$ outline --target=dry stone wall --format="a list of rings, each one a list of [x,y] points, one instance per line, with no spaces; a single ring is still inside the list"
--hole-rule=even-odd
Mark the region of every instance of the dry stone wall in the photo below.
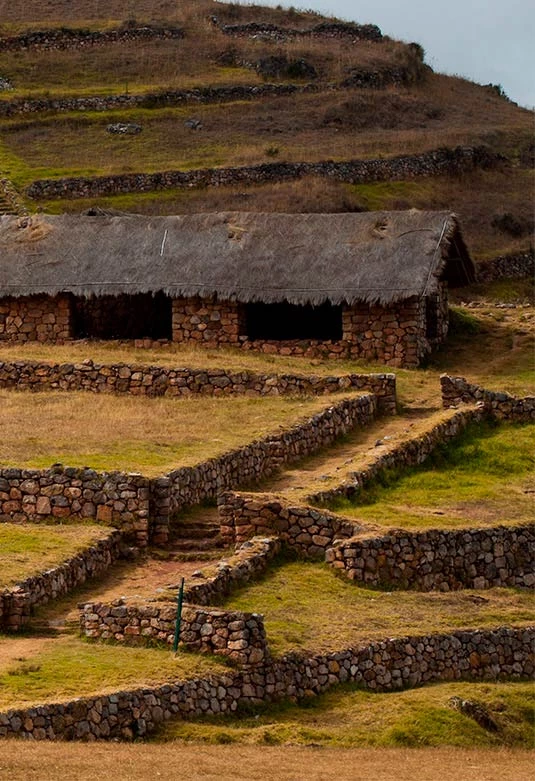
[[[14,632],[19,630],[28,623],[33,609],[69,592],[74,588],[82,584],[88,579],[104,573],[122,554],[122,534],[118,531],[113,531],[107,536],[58,566],[22,581],[15,586],[0,591],[0,631]]]
[[[502,256],[478,263],[476,267],[478,282],[489,282],[500,279],[507,278],[514,278],[533,277],[535,274],[535,254],[532,248],[530,251],[506,256]]]
[[[115,739],[130,740],[150,734],[159,724],[174,717],[202,716],[236,712],[240,708],[287,699],[298,700],[322,693],[340,683],[352,682],[373,691],[389,691],[441,681],[533,678],[535,667],[535,627],[501,628],[491,630],[464,630],[448,634],[405,637],[375,642],[360,648],[309,657],[290,655],[275,661],[219,676],[167,684],[151,689],[140,689],[78,699],[62,704],[51,704],[13,710],[0,714],[0,737],[18,736],[37,740],[58,739],[93,741]]]
[[[139,27],[126,25],[119,28],[100,31],[94,31],[86,29],[64,27],[30,31],[14,36],[0,37],[0,52],[14,51],[41,50],[61,50],[74,48],[79,49],[114,43],[124,43],[142,40],[179,39],[184,37],[184,31],[177,27],[163,27],[146,25]]]
[[[248,37],[282,41],[303,38],[325,38],[348,39],[354,42],[361,40],[368,40],[378,42],[383,40],[382,32],[378,26],[371,24],[362,25],[350,22],[324,22],[309,28],[299,29],[282,27],[271,23],[259,22],[253,22],[242,24],[230,24],[220,23],[216,16],[212,16],[211,20],[224,34],[235,37]]]
[[[256,665],[266,661],[269,655],[262,616],[238,611],[209,610],[186,604],[183,609],[180,635],[182,647],[188,650],[222,656],[239,665]],[[80,623],[82,634],[91,640],[110,640],[131,645],[137,645],[158,642],[173,645],[177,608],[175,603],[129,604],[122,598],[109,604],[99,603],[87,603],[81,608]]]
[[[377,478],[382,473],[389,470],[401,469],[423,463],[438,445],[452,441],[472,422],[476,423],[485,419],[487,415],[486,410],[478,405],[459,410],[452,410],[446,419],[432,426],[429,430],[418,436],[400,443],[381,453],[363,469],[351,473],[342,484],[326,491],[317,492],[308,497],[309,501],[320,504],[328,504],[338,497],[352,497],[361,489]]]
[[[109,393],[152,396],[187,397],[194,395],[224,396],[233,395],[273,396],[294,394],[313,395],[331,394],[341,391],[369,391],[377,397],[377,410],[383,414],[394,414],[396,410],[396,378],[394,374],[353,374],[337,376],[286,374],[282,375],[261,373],[243,370],[172,368],[138,364],[98,364],[88,359],[78,364],[68,363],[60,364],[26,361],[0,361],[0,388],[35,391],[46,390],[77,391],[82,390],[99,393]]]
[[[359,425],[367,425],[373,420],[377,410],[376,398],[369,393],[358,397],[344,399],[305,421],[279,434],[275,434],[193,467],[183,467],[167,475],[169,503],[168,511],[172,516],[186,506],[198,504],[206,500],[216,499],[222,492],[250,482],[255,482],[272,474],[277,468],[305,457],[330,444],[342,435],[352,430]],[[165,487],[161,478],[159,482],[160,494],[165,504]],[[163,516],[163,512],[155,514]]]
[[[53,179],[36,180],[26,190],[27,196],[36,199],[95,197],[133,192],[142,192],[175,188],[212,187],[259,184],[263,183],[295,180],[307,176],[323,177],[350,183],[360,183],[389,180],[401,180],[447,174],[459,174],[476,169],[494,167],[506,159],[484,147],[460,147],[452,148],[443,148],[415,155],[408,155],[387,159],[365,160],[352,160],[344,162],[291,163],[279,162],[248,166],[180,171],[168,171],[153,173],[138,173],[93,177],[72,177]]]
[[[348,578],[367,585],[426,591],[437,590],[445,592],[467,588],[482,589],[497,586],[535,588],[535,524],[517,527],[503,527],[457,530],[433,530],[420,532],[396,531],[377,537],[357,538],[337,543],[327,552],[326,559],[333,567],[346,574]]]
[[[301,505],[293,505],[271,494],[226,492],[220,496],[218,503],[222,538],[228,545],[242,543],[253,536],[273,534],[277,534],[287,547],[308,558],[324,558],[328,549],[338,540],[351,538],[357,533],[359,526],[347,519],[325,510]]]
[[[148,545],[150,480],[140,475],[118,473],[100,473],[88,468],[73,468],[56,465],[48,469],[0,468],[0,522],[38,522],[51,517],[56,519],[69,518],[92,519],[104,524],[118,527],[127,539],[141,547]]]
[[[18,298],[12,297],[0,298],[0,342],[5,341],[24,343],[29,341],[50,342],[62,343],[71,338],[71,301],[69,296],[65,295],[51,296],[38,295]]]
[[[494,417],[500,420],[507,420],[517,422],[535,422],[535,396],[519,398],[506,393],[487,390],[476,384],[471,383],[462,377],[453,377],[443,374],[440,379],[443,405],[445,408],[456,407],[462,404],[469,404],[478,403],[483,404],[486,410]]]

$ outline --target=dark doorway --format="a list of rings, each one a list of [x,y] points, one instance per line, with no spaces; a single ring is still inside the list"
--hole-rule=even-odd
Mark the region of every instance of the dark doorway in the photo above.
[[[141,338],[172,339],[172,305],[170,297],[160,292],[155,294],[142,294],[110,296],[96,296],[88,298],[76,298],[74,304],[74,338],[121,339],[137,339]]]
[[[426,338],[429,340],[433,340],[438,338],[438,298],[435,296],[429,296],[425,298],[426,316]]]
[[[317,306],[307,305],[295,305],[285,302],[272,304],[256,303],[247,304],[245,308],[246,322],[246,334],[250,340],[275,340],[279,341],[296,339],[329,341],[338,341],[342,339],[342,307],[326,303]]]

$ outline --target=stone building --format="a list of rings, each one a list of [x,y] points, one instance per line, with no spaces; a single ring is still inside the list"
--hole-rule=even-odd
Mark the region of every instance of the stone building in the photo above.
[[[222,213],[159,217],[108,214],[19,217],[0,217],[0,340],[23,342],[34,340],[62,342],[80,338],[166,340],[216,347],[229,346],[299,355],[321,355],[362,358],[394,366],[415,366],[446,337],[448,326],[447,288],[473,282],[475,272],[455,216],[445,212],[410,212],[331,214]]]

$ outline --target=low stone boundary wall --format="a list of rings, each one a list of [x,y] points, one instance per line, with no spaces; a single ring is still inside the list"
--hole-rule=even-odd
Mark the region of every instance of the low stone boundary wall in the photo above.
[[[381,454],[363,469],[351,473],[342,484],[326,491],[318,492],[308,497],[309,501],[320,504],[326,504],[339,497],[352,497],[361,489],[376,479],[381,474],[388,470],[401,469],[423,463],[438,445],[449,442],[454,439],[472,422],[480,422],[488,416],[486,410],[478,405],[459,410],[452,410],[447,418],[434,425],[427,431],[411,439],[404,441]]]
[[[229,594],[238,587],[257,579],[264,573],[272,560],[280,553],[282,546],[280,538],[276,537],[256,537],[243,543],[232,556],[217,563],[215,573],[206,575],[201,572],[195,579],[200,582],[192,583],[191,579],[187,580],[184,596],[186,601],[200,605],[206,605],[217,604],[221,597]]]
[[[295,180],[307,176],[323,177],[350,183],[360,183],[390,180],[399,180],[447,174],[458,174],[481,168],[492,168],[506,159],[484,147],[459,147],[453,148],[443,148],[414,155],[408,155],[387,159],[363,160],[351,160],[343,162],[292,163],[278,162],[247,166],[182,171],[178,170],[152,173],[138,173],[91,177],[71,177],[55,179],[36,180],[25,190],[28,196],[35,199],[93,197],[133,192],[142,192],[175,188],[212,187],[244,185]]]
[[[271,435],[193,467],[185,467],[172,472],[165,478],[158,481],[159,501],[162,502],[162,510],[155,509],[154,514],[163,517],[167,511],[172,516],[184,507],[215,499],[224,491],[265,478],[282,466],[308,456],[329,445],[342,435],[352,430],[357,426],[370,424],[378,410],[375,395],[366,394],[352,398],[346,398],[287,430]],[[168,487],[168,510],[166,506],[166,479]]]
[[[61,50],[73,48],[81,49],[113,43],[124,43],[142,40],[177,39],[184,38],[184,31],[177,27],[165,27],[146,25],[139,27],[126,25],[120,28],[96,31],[80,28],[70,28],[64,27],[30,31],[14,36],[0,37],[0,52],[14,51],[41,50]]]
[[[359,529],[358,524],[328,511],[302,505],[292,505],[270,494],[226,492],[220,496],[218,503],[221,527],[221,536],[227,544],[241,543],[253,536],[276,533],[287,546],[308,558],[323,558],[336,539],[348,539],[353,537]]]
[[[66,517],[93,519],[104,524],[117,526],[126,538],[141,547],[148,545],[150,480],[142,475],[118,473],[100,473],[88,468],[73,468],[56,465],[48,469],[34,469],[0,468],[0,522],[38,522],[51,516],[58,519]]]
[[[532,277],[535,275],[535,254],[533,250],[530,251],[506,256],[502,256],[478,263],[476,266],[477,282],[490,282],[498,279]]]
[[[56,567],[25,580],[13,587],[7,588],[0,592],[0,631],[18,632],[29,620],[33,608],[42,605],[67,593],[90,578],[102,574],[121,556],[122,534],[118,531],[113,531],[108,536]]]
[[[443,374],[440,379],[441,384],[442,402],[445,408],[454,407],[465,403],[472,404],[476,402],[482,403],[492,416],[500,420],[507,420],[515,422],[535,422],[535,396],[519,398],[506,393],[487,390],[476,384],[470,383],[463,377],[453,377]]]
[[[340,376],[331,376],[288,374],[283,375],[260,373],[247,370],[235,371],[211,369],[172,368],[134,364],[99,364],[86,360],[78,364],[69,363],[55,364],[27,361],[4,362],[0,360],[0,388],[37,391],[42,390],[83,391],[150,396],[184,397],[198,394],[220,396],[245,394],[263,396],[300,394],[307,395],[320,395],[352,390],[364,390],[374,393],[377,397],[378,411],[384,414],[394,414],[396,410],[396,374],[352,374]]]
[[[190,717],[234,712],[239,708],[292,698],[297,700],[322,693],[337,684],[351,682],[375,691],[389,691],[441,681],[533,678],[535,667],[535,627],[456,631],[452,633],[398,638],[375,642],[360,648],[309,657],[290,655],[265,665],[224,675],[105,695],[81,698],[62,704],[50,704],[0,713],[0,737],[16,736],[37,739],[75,739],[79,740],[118,739],[129,740],[149,734],[161,723],[174,717]]]
[[[268,653],[263,617],[257,614],[204,609],[191,605],[184,605],[180,632],[181,645],[188,650],[224,656],[237,664],[252,666],[266,661]],[[82,634],[89,639],[113,640],[131,645],[145,644],[151,641],[173,645],[177,608],[175,603],[156,603],[140,605],[128,604],[122,598],[109,604],[99,603],[86,603],[81,610],[80,623]]]
[[[211,16],[211,22],[227,35],[237,37],[247,37],[269,39],[280,41],[299,38],[328,38],[349,39],[354,42],[361,40],[368,40],[378,42],[383,40],[382,32],[377,25],[369,24],[362,25],[354,22],[324,22],[309,28],[299,29],[282,27],[271,23],[259,22],[252,22],[240,24],[229,24],[221,23],[216,16]]]
[[[535,587],[535,525],[516,527],[501,526],[493,528],[454,530],[433,530],[414,533],[406,531],[393,531],[380,537],[358,538],[338,543],[327,552],[326,559],[332,566],[344,572],[351,579],[367,585],[426,591],[437,590],[445,592],[467,588],[482,589],[494,587]]]

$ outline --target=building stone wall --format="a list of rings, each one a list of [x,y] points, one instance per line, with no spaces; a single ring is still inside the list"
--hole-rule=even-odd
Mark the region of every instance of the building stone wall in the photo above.
[[[44,295],[0,298],[0,341],[10,341],[22,343],[32,341],[61,343],[72,338],[72,312],[71,297],[67,295],[60,295],[52,297]]]
[[[172,304],[172,337],[174,342],[185,342],[202,343],[211,347],[239,345],[244,326],[242,308],[236,302],[220,301],[214,298],[204,299],[197,297],[189,298],[174,298]]]
[[[15,632],[23,628],[30,619],[33,609],[69,592],[74,588],[84,583],[88,579],[104,573],[121,555],[122,547],[122,534],[118,531],[113,531],[107,536],[56,567],[26,579],[15,586],[0,591],[0,631]]]
[[[535,627],[526,626],[396,638],[374,642],[359,648],[312,656],[292,654],[267,663],[209,678],[169,683],[161,686],[80,698],[64,703],[46,704],[35,707],[15,709],[0,714],[0,737],[22,737],[38,740],[71,739],[87,741],[102,740],[130,740],[150,734],[158,725],[174,717],[209,716],[234,712],[240,708],[289,699],[299,700],[322,693],[336,685],[350,682],[374,691],[391,691],[442,681],[466,680],[533,679],[535,667]]]

